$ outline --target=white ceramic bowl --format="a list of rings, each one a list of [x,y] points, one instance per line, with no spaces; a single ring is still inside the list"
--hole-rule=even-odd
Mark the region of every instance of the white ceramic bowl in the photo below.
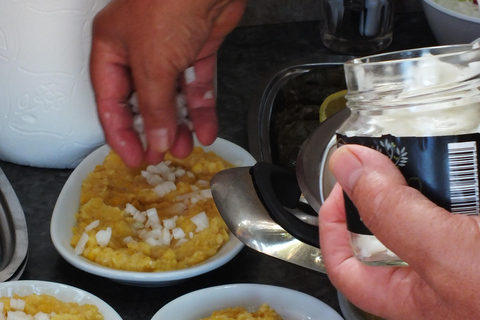
[[[221,266],[230,261],[244,246],[235,236],[231,235],[230,239],[219,251],[215,256],[193,267],[179,270],[164,272],[138,272],[118,270],[102,266],[74,253],[74,248],[69,244],[73,234],[71,229],[76,223],[75,214],[78,212],[81,186],[83,181],[89,173],[93,171],[96,166],[102,163],[110,149],[107,145],[101,147],[85,158],[69,177],[60,194],[52,214],[50,230],[53,243],[60,255],[71,264],[84,271],[126,284],[142,286],[159,286],[170,285],[189,278],[205,273]],[[218,138],[213,144],[202,148],[206,151],[213,151],[218,155],[236,166],[253,166],[256,161],[249,153],[242,148],[226,140]]]
[[[285,320],[313,320],[317,319],[328,320],[344,320],[334,309],[323,302],[307,294],[294,290],[270,285],[252,284],[232,284],[207,288],[192,292],[182,296],[165,305],[155,314],[151,320],[177,319],[188,320],[196,320],[208,317],[215,311],[224,309],[230,307],[244,307],[250,311],[255,311],[265,302],[272,308]]]
[[[442,45],[455,44],[463,44],[470,43],[480,37],[480,18],[456,12],[440,5],[432,0],[423,0],[422,3],[425,14],[436,40]]]
[[[77,303],[81,305],[86,304],[96,305],[106,320],[123,320],[116,311],[104,301],[92,294],[83,290],[63,284],[53,282],[41,281],[21,280],[19,281],[13,281],[0,283],[0,296],[12,297],[14,293],[20,296],[24,296],[32,294],[46,294],[54,297],[64,302],[70,302]]]

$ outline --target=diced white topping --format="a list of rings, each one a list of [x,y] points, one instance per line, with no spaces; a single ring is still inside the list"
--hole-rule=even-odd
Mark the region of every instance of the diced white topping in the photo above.
[[[176,184],[171,181],[166,181],[158,185],[154,188],[154,192],[158,195],[156,196],[162,197],[168,193],[172,191],[176,190]]]
[[[146,226],[142,223],[140,222],[135,222],[133,225],[134,228],[137,229],[142,229]]]
[[[11,308],[19,311],[23,311],[25,307],[25,301],[21,299],[12,299],[14,298],[10,299],[10,306]]]
[[[164,228],[169,229],[174,229],[176,226],[176,220],[178,217],[176,216],[174,217],[169,219],[165,219],[163,220],[163,224]]]
[[[135,221],[143,224],[147,219],[146,213],[144,212],[136,211],[138,212],[133,215],[133,218]]]
[[[195,231],[198,232],[199,232],[209,227],[209,221],[207,216],[205,212],[203,211],[198,214],[194,216],[190,219],[197,227]]]
[[[162,235],[162,228],[157,228],[150,231],[149,231],[143,235],[143,238],[147,239],[148,238],[160,238]]]
[[[141,212],[137,212],[133,217],[133,218],[136,222],[143,223],[144,223],[146,219],[147,221],[147,217],[146,214],[145,214]]]
[[[185,69],[184,73],[185,81],[188,85],[196,80],[196,75],[194,67],[190,67],[186,69]],[[177,105],[181,105],[180,104],[177,100]],[[179,99],[178,97],[177,99]]]
[[[172,235],[174,239],[178,239],[183,238],[185,237],[185,233],[184,233],[183,229],[179,228],[175,228],[173,229],[172,230]]]
[[[183,194],[185,195],[180,195],[175,198],[176,201],[182,201],[189,200],[191,194]]]
[[[146,237],[145,235],[149,232],[145,229],[141,229],[137,231],[137,235],[142,239],[145,239]]]
[[[132,215],[130,216],[133,216],[140,211],[136,209],[132,204],[128,203],[126,204],[125,213]]]
[[[149,244],[151,246],[153,246],[162,245],[161,241],[158,240],[152,237],[149,237],[145,239],[145,242]]]
[[[21,311],[8,311],[7,314],[7,320],[31,320],[34,318]]]
[[[135,91],[131,96],[129,100],[129,104],[132,111],[132,112],[137,113],[139,113],[139,105],[137,95]]]
[[[182,203],[176,203],[172,205],[164,210],[164,212],[169,214],[170,215],[182,215],[186,212],[188,208],[186,204]]]
[[[90,224],[86,226],[85,231],[87,232],[99,226],[100,222],[99,220],[96,220],[90,223]]]
[[[169,173],[165,175],[165,179],[168,181],[174,182],[176,178],[175,174],[172,172]]]
[[[124,243],[128,245],[128,244],[136,242],[131,236],[128,236],[124,238],[123,241]]]
[[[35,320],[49,320],[50,318],[50,316],[49,315],[42,312],[38,312],[34,317]]]
[[[172,236],[169,231],[169,230],[165,228],[164,230],[163,228],[162,236],[163,244],[167,245],[171,245],[170,244],[172,238]]]
[[[211,189],[205,189],[200,191],[200,195],[205,198],[212,198],[212,194]]]
[[[211,189],[201,189],[197,186],[193,185],[189,186],[191,187],[192,192],[185,194],[180,195],[176,197],[176,201],[182,201],[188,203],[188,201],[193,204],[194,204],[202,200],[204,200],[212,198],[212,196]],[[205,183],[199,183],[202,185]]]
[[[133,213],[135,222],[132,226],[137,229],[135,232],[137,236],[151,246],[160,246],[164,245],[169,246],[173,238],[177,240],[175,245],[178,247],[183,243],[194,237],[194,232],[189,232],[187,236],[182,228],[176,226],[176,222],[178,218],[178,214],[168,219],[163,219],[160,224],[158,212],[156,208],[151,208],[144,211],[140,211],[130,204],[127,204],[125,210],[129,214]],[[190,219],[197,227],[195,232],[200,232],[209,226],[208,218],[205,212],[201,212]],[[96,238],[98,245],[103,247],[108,245],[112,234],[112,230],[109,226],[106,230],[101,230],[96,233]],[[193,202],[203,199],[211,195],[210,189],[198,190],[189,194],[185,195]],[[189,208],[183,203],[176,203],[163,210],[171,214],[174,212],[182,214]],[[85,246],[88,241],[88,235],[84,233],[78,243],[76,249],[77,254],[81,254],[84,250]],[[122,240],[127,245],[136,241],[133,237],[129,236]],[[136,220],[147,221],[144,225]]]
[[[197,203],[200,199],[201,201],[201,197],[197,195],[192,195],[190,199],[190,202],[193,204]]]
[[[130,103],[132,110],[136,115],[134,117],[134,124],[133,128],[139,135],[142,141],[145,150],[148,146],[144,132],[144,122],[142,117],[139,113],[138,100],[136,97],[136,93],[134,93],[130,99]],[[188,114],[187,102],[186,98],[184,94],[178,93],[175,100],[176,101],[177,123],[185,123],[188,127],[190,131],[193,131],[193,122],[189,119]],[[193,78],[190,74],[189,79]],[[192,70],[188,72],[193,72]]]
[[[159,175],[153,174],[152,174],[147,177],[146,176],[147,183],[154,187],[164,182],[165,180],[164,178]]]
[[[77,255],[81,255],[83,252],[88,241],[89,237],[87,233],[85,231],[80,238],[74,250],[75,254]]]
[[[186,172],[187,171],[181,168],[177,168],[179,169],[176,169],[174,173],[176,177],[183,177],[181,176],[185,175]]]
[[[160,223],[158,215],[156,208],[151,208],[146,210],[146,215],[148,218],[147,226],[151,226],[153,229],[156,225],[157,227]]]
[[[166,174],[170,172],[170,168],[168,164],[164,162],[161,162],[156,166],[159,171],[159,173]]]
[[[112,231],[111,227],[107,227],[107,229],[105,230],[101,230],[96,233],[96,240],[98,245],[102,247],[103,247],[107,246],[110,241],[111,235],[112,235]]]
[[[212,90],[209,90],[205,92],[203,98],[204,100],[208,100],[213,99],[214,95]]]
[[[205,187],[209,186],[209,182],[204,180],[198,180],[196,184],[197,185],[201,187]]]
[[[154,165],[148,165],[145,171],[147,171],[149,173],[155,174],[159,174],[163,172],[156,166]]]

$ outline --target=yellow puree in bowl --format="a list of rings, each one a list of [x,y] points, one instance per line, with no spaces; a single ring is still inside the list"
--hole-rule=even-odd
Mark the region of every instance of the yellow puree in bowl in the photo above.
[[[88,241],[82,254],[86,258],[101,265],[116,269],[143,272],[166,271],[182,269],[196,265],[215,255],[229,239],[228,230],[217,209],[212,198],[203,199],[195,203],[187,200],[192,191],[192,185],[196,185],[198,189],[209,189],[209,180],[220,170],[232,167],[231,164],[212,152],[205,152],[201,147],[196,147],[191,155],[184,159],[177,159],[167,154],[165,160],[171,161],[171,166],[180,167],[191,173],[177,178],[175,184],[177,189],[159,197],[141,173],[147,166],[134,170],[127,167],[113,151],[106,157],[103,164],[96,167],[82,183],[80,209],[76,216],[78,224],[74,227],[71,245],[75,248],[83,232],[88,233]],[[176,227],[180,227],[185,232],[187,240],[180,244],[178,240],[173,239],[170,245],[150,245],[135,234],[133,218],[125,213],[126,204],[131,204],[140,211],[156,208],[161,221],[176,216]],[[197,226],[189,219],[201,212],[205,212],[208,217],[209,224],[206,229],[196,232]],[[109,244],[103,247],[97,244],[96,233],[109,227],[113,230]],[[174,205],[180,202],[187,204],[187,210],[179,215]],[[85,232],[86,226],[99,219],[99,225],[92,230]],[[126,244],[124,239],[131,236],[135,241]]]
[[[13,299],[25,300],[25,305],[22,311],[11,307],[12,298],[8,297],[1,297],[0,302],[3,303],[3,314],[6,318],[8,311],[17,312],[23,312],[28,315],[34,316],[41,312],[48,315],[50,320],[103,320],[104,318],[97,306],[90,304],[79,305],[78,303],[70,302],[64,302],[50,295],[44,294],[32,294],[21,297],[17,295],[13,295]]]
[[[250,313],[246,308],[242,307],[238,307],[228,308],[221,310],[213,312],[211,316],[201,320],[254,320],[258,319],[265,320],[283,320],[268,304],[263,304],[257,311]]]

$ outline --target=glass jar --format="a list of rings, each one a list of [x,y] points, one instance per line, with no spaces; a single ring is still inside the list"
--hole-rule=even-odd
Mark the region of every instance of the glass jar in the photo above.
[[[426,48],[375,55],[351,60],[344,65],[348,89],[347,100],[351,115],[337,131],[337,144],[359,144],[371,147],[388,156],[403,174],[410,186],[418,189],[433,202],[453,213],[479,215],[480,192],[478,179],[480,130],[480,49],[477,44]],[[345,204],[352,248],[355,256],[364,263],[371,265],[407,265],[398,256],[383,245],[362,222],[352,202],[345,195]]]

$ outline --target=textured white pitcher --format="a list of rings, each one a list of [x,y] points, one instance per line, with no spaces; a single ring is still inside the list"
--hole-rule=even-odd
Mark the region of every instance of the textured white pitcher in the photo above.
[[[104,142],[103,132],[99,123],[89,76],[89,54],[91,46],[91,25],[94,15],[107,4],[109,0],[0,0],[0,159],[20,164],[39,167],[62,168],[73,168],[88,154]]]

